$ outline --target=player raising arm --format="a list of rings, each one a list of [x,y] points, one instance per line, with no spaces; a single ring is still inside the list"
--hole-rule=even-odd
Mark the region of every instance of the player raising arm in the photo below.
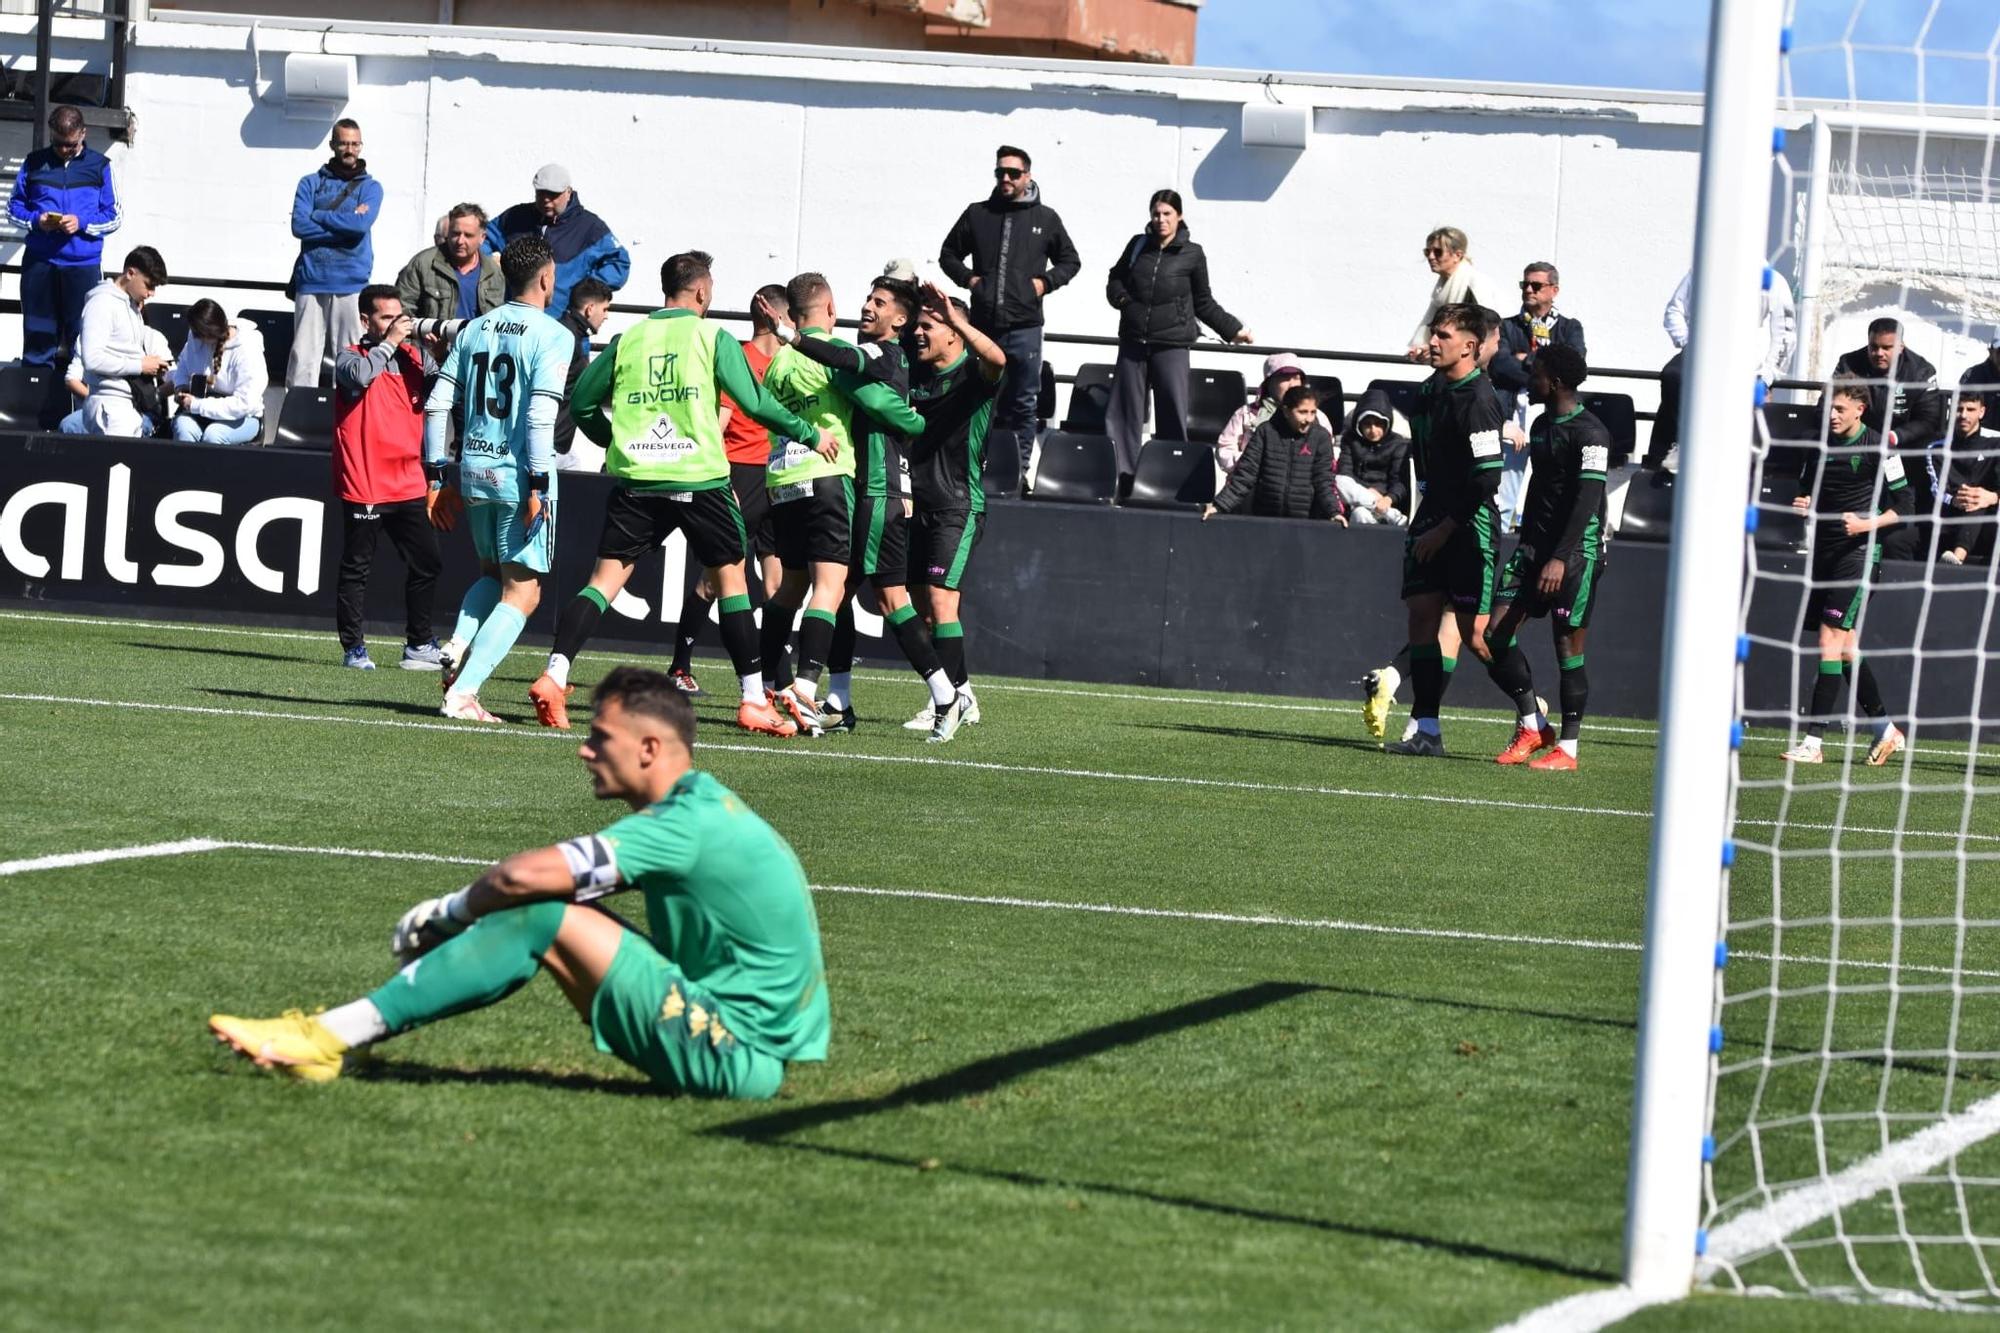
[[[766,701],[745,571],[749,538],[733,491],[718,409],[718,388],[759,424],[808,449],[835,447],[833,434],[815,428],[769,395],[752,373],[736,338],[704,317],[713,299],[712,256],[693,250],[668,257],[661,269],[665,306],[614,338],[577,381],[571,401],[572,418],[587,437],[608,447],[606,470],[612,478],[593,576],[561,613],[546,670],[529,689],[540,721],[566,730],[570,669],[640,558],[679,529],[719,595],[721,636],[739,677],[742,693],[737,723],[746,730],[784,736],[796,735],[796,725]]]
[[[314,1083],[338,1077],[348,1052],[431,1022],[499,1002],[546,969],[591,1030],[596,1046],[640,1070],[662,1088],[704,1096],[758,1099],[775,1095],[789,1062],[825,1059],[831,1017],[816,915],[801,864],[786,841],[715,778],[691,767],[695,725],[691,705],[665,674],[630,666],[614,668],[597,686],[591,731],[579,750],[597,799],[623,801],[633,812],[598,833],[510,856],[455,893],[421,902],[398,921],[391,943],[402,969],[370,994],[311,1018],[297,1011],[268,1021],[213,1015],[208,1025],[218,1039],[259,1064]],[[643,934],[590,903],[624,889],[641,893],[648,927]]]

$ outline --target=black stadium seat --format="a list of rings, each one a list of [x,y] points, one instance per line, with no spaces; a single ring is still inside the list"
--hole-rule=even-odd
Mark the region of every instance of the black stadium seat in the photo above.
[[[334,426],[332,396],[331,390],[307,386],[286,389],[275,444],[281,447],[329,452],[332,448]]]
[[[1636,448],[1636,411],[1633,399],[1628,394],[1607,392],[1581,392],[1578,396],[1579,402],[1603,423],[1612,440],[1611,466],[1618,467],[1629,461]]]
[[[1319,409],[1333,426],[1337,437],[1345,418],[1345,403],[1342,383],[1338,377],[1329,375],[1307,375],[1307,381],[1320,395]]]
[[[158,331],[167,339],[171,356],[179,357],[188,336],[187,319],[189,305],[149,301],[143,309],[143,320],[149,327]]]
[[[69,398],[59,374],[53,367],[13,364],[0,367],[0,429],[32,432],[49,429],[69,410]]]
[[[239,317],[256,326],[263,337],[266,365],[271,383],[284,384],[294,327],[293,311],[288,310],[243,310]]]
[[[1034,488],[1029,493],[1030,499],[1073,503],[1109,505],[1117,490],[1116,456],[1110,439],[1103,435],[1059,430],[1048,432],[1043,438]]]
[[[1040,379],[1035,417],[1044,425],[1054,419],[1057,395],[1057,383],[1053,366],[1045,359],[1041,364]]]
[[[1115,366],[1103,363],[1085,363],[1079,366],[1072,385],[1067,411],[1062,422],[1062,431],[1088,434],[1102,433],[1105,429],[1112,384],[1115,378]]]
[[[982,472],[982,484],[985,494],[990,497],[1013,497],[1019,494],[1022,482],[1022,472],[1019,451],[1011,437],[997,443],[989,437]]]
[[[263,429],[258,444],[267,446],[276,443],[286,392],[283,384],[273,384],[266,388],[263,398]]]
[[[1213,500],[1215,493],[1215,469],[1214,446],[1200,442],[1153,439],[1144,445],[1139,456],[1131,492],[1124,504],[1130,507],[1164,509],[1199,507]]]
[[[1413,418],[1421,381],[1380,379],[1375,379],[1367,386],[1371,390],[1380,390],[1387,394],[1393,408],[1408,420]]]
[[[1230,419],[1246,403],[1246,387],[1242,373],[1231,370],[1208,370],[1196,368],[1190,372],[1186,431],[1191,440],[1213,443]]]
[[[1674,475],[1663,471],[1651,471],[1634,474],[1628,488],[1622,518],[1616,533],[1618,541],[1632,540],[1663,543],[1670,540],[1674,505],[1673,495]]]

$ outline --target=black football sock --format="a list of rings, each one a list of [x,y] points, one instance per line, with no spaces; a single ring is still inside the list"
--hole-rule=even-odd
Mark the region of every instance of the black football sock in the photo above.
[[[676,631],[675,650],[671,670],[675,672],[691,671],[693,649],[698,639],[701,627],[708,617],[713,601],[700,596],[691,588],[684,596],[683,608]]]
[[[932,637],[937,658],[954,688],[963,688],[968,678],[965,657],[962,623],[940,621],[934,627]]]
[[[906,604],[886,617],[904,655],[917,674],[926,679],[942,668],[940,657],[927,628],[912,605]]]
[[[856,644],[856,632],[852,599],[844,600],[836,616],[831,644],[828,654],[827,665],[830,673],[837,676],[850,673],[853,667]]]
[[[1493,645],[1491,659],[1487,664],[1488,674],[1494,682],[1515,704],[1518,717],[1525,720],[1534,718],[1540,713],[1533,685],[1531,668],[1517,641],[1511,640],[1504,645]]]
[[[799,663],[796,680],[809,687],[808,695],[816,695],[820,678],[824,669],[836,626],[836,618],[833,612],[816,609],[807,609],[800,624],[798,655]]]
[[[1815,737],[1823,735],[1827,725],[1834,718],[1845,681],[1842,662],[1823,660],[1819,663],[1811,698],[1807,734]]]
[[[1848,664],[1848,676],[1855,689],[1855,697],[1863,714],[1872,719],[1885,718],[1887,711],[1875,675],[1865,658]]]
[[[1588,681],[1584,654],[1560,660],[1560,702],[1562,711],[1561,740],[1577,741],[1588,698]]]
[[[720,604],[720,637],[739,681],[759,682],[760,670],[757,656],[758,632],[749,597],[745,593],[722,598]],[[761,684],[755,687],[756,699],[751,700],[753,685],[744,685],[745,701],[761,702]]]
[[[1411,716],[1420,722],[1427,720],[1436,723],[1445,685],[1442,654],[1435,644],[1410,646],[1413,701]]]
[[[774,691],[782,689],[791,682],[791,671],[785,648],[798,607],[786,606],[774,599],[766,602],[762,612],[762,622],[759,638],[760,658],[766,688]]]
[[[594,587],[586,585],[564,608],[558,622],[548,669],[561,683],[566,685],[569,669],[592,636],[608,606],[608,600]]]

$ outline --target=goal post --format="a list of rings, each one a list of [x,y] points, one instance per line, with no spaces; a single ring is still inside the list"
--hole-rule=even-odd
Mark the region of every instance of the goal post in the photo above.
[[[1624,1294],[1650,1304],[1704,1287],[2000,1311],[2000,769],[1989,741],[2000,732],[2000,517],[1987,499],[2000,481],[2000,4],[1918,0],[1713,0],[1678,477],[1669,569],[1625,1225]],[[1797,291],[1793,376],[1827,388],[1765,406],[1766,294],[1783,283]]]
[[[1761,331],[1783,18],[1783,0],[1713,0],[1697,217],[1728,222],[1697,227],[1691,293],[1696,330],[1688,345],[1683,384],[1681,453],[1669,565],[1660,714],[1628,1186],[1624,1271],[1626,1284],[1648,1298],[1678,1297],[1692,1284],[1700,1219],[1702,1144],[1707,1131],[1711,1028],[1729,810],[1729,764],[1735,693],[1716,686],[1733,678],[1739,625],[1734,606],[1742,581],[1750,465],[1748,421],[1760,397],[1758,375],[1768,347]]]

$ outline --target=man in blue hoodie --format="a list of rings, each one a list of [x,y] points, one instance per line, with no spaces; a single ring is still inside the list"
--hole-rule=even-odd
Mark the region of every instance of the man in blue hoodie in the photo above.
[[[111,164],[104,154],[88,147],[83,117],[75,106],[57,106],[49,116],[50,146],[32,151],[21,164],[9,205],[10,217],[27,232],[22,261],[23,362],[39,366],[66,362],[80,330],[82,306],[91,290],[100,281],[103,238],[118,228],[122,220]]]
[[[366,172],[360,127],[351,118],[336,121],[330,140],[331,161],[299,181],[292,208],[291,229],[302,245],[290,285],[295,299],[295,325],[286,378],[287,386],[317,386],[331,352],[358,342],[362,330],[356,297],[371,280],[373,264],[371,231],[380,211],[384,191]]]
[[[625,285],[630,273],[630,255],[603,220],[582,206],[567,168],[552,162],[539,168],[533,180],[534,200],[510,207],[488,223],[486,245],[495,255],[503,251],[509,241],[522,234],[540,235],[549,245],[555,257],[555,286],[547,309],[559,312],[567,309],[570,289],[585,277],[597,278],[615,293]]]

